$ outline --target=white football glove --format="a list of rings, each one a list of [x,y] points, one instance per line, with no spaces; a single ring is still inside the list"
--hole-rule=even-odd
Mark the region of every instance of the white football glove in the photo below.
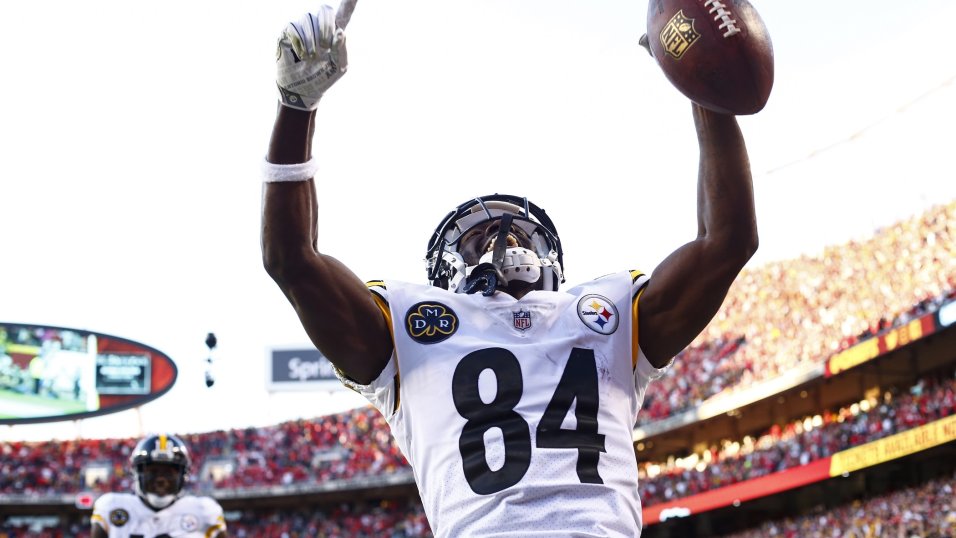
[[[323,5],[317,13],[307,13],[299,21],[289,23],[280,36],[277,46],[277,83],[282,104],[294,108],[304,110],[315,110],[322,95],[347,71],[347,56],[344,30],[358,0],[342,0],[337,13],[329,6]]]

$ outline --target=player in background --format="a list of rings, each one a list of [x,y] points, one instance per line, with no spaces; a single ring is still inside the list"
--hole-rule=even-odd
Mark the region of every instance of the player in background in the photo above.
[[[91,518],[91,538],[167,538],[171,537],[196,538],[227,538],[226,527],[222,508],[214,499],[204,496],[199,497],[185,494],[184,489],[189,475],[190,459],[185,443],[175,435],[159,434],[148,436],[139,441],[130,457],[130,471],[134,479],[133,493],[106,493],[96,500]]]
[[[335,366],[344,383],[367,397],[385,416],[396,440],[411,464],[431,528],[437,537],[637,537],[642,527],[632,429],[649,381],[662,375],[672,358],[692,341],[715,315],[734,279],[756,250],[758,241],[748,154],[735,118],[692,106],[699,144],[698,235],[663,260],[650,277],[638,271],[622,271],[565,291],[557,288],[565,281],[563,253],[557,231],[547,214],[525,198],[507,195],[479,196],[460,205],[443,218],[427,244],[427,286],[388,280],[364,283],[341,262],[319,249],[314,164],[311,149],[317,107],[324,92],[347,71],[345,31],[356,0],[343,0],[337,11],[327,6],[288,25],[278,41],[277,80],[281,99],[263,172],[265,177],[261,235],[264,266],[291,303],[314,344]],[[621,242],[639,251],[642,230],[628,229]],[[648,187],[648,197],[635,199],[635,213],[643,203],[662,203]],[[343,223],[330,233],[350,233],[348,224]]]

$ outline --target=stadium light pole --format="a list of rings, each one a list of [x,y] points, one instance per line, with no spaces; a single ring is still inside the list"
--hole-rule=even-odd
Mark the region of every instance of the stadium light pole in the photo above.
[[[208,354],[206,359],[207,365],[205,372],[205,383],[208,389],[214,385],[215,381],[212,369],[213,367],[213,352],[217,345],[217,339],[214,333],[209,332],[205,340],[205,343],[208,349]]]

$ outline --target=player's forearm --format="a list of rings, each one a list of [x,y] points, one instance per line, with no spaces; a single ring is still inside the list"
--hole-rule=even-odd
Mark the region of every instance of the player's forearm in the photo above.
[[[317,208],[314,181],[266,182],[264,195],[261,232],[263,263],[269,274],[278,280],[283,280],[283,274],[296,271],[296,267],[316,250]],[[284,106],[279,107],[267,156],[269,163],[287,165],[307,162],[311,157],[311,147],[314,130],[315,112],[298,110]]]
[[[734,116],[719,114],[694,106],[694,116],[700,148],[700,161],[698,191],[698,216],[700,237],[708,241],[712,241],[729,256],[744,263],[753,255],[757,248],[758,241],[752,179],[747,151],[741,131]]]
[[[267,160],[275,164],[291,164],[307,162],[311,157],[312,140],[315,126],[315,111],[304,111],[280,105],[277,114],[268,151]]]
[[[275,278],[291,271],[295,271],[310,256],[316,253],[316,218],[313,182],[303,182],[273,183],[266,184],[262,212],[261,232],[263,263],[268,272]]]

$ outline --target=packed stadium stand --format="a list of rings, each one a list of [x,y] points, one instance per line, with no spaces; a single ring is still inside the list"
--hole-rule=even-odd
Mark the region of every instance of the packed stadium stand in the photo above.
[[[853,536],[956,536],[956,321],[956,200],[874,232],[873,236],[824,249],[821,253],[746,269],[734,285],[720,313],[693,345],[678,355],[670,373],[650,386],[634,434],[647,537],[694,536],[774,537]],[[192,491],[213,495],[225,508],[231,535],[243,537],[431,537],[407,463],[397,449],[380,414],[368,407],[348,412],[260,427],[184,435],[194,454]],[[124,466],[135,439],[84,439],[68,441],[0,443],[0,537],[88,537],[89,499],[104,491],[131,489]]]

